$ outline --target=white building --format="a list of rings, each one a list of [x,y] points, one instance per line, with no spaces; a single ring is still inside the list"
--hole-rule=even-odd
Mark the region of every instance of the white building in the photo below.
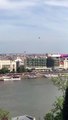
[[[68,59],[66,58],[65,57],[64,64],[64,69],[68,69]]]
[[[17,62],[19,62],[19,66],[24,65],[24,60],[23,60],[18,57],[17,58],[16,60],[0,60],[0,69],[5,68],[9,68],[7,69],[11,71],[10,72],[14,70],[15,72],[17,69]]]
[[[16,62],[11,60],[0,60],[0,69],[5,68],[7,68],[11,71],[13,71],[13,68],[16,72]]]

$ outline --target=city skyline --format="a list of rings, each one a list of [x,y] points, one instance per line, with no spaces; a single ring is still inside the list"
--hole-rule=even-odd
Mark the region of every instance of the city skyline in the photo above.
[[[68,37],[67,30],[68,32],[68,1],[66,0],[0,0],[0,53],[23,53],[25,50],[27,54],[28,53],[67,53],[68,51],[67,43],[68,43],[67,39]]]

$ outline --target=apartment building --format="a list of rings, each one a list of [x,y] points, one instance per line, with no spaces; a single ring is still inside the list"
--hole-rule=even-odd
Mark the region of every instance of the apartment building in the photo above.
[[[11,60],[0,60],[0,69],[4,68],[8,68],[10,71],[14,71],[12,70],[16,71],[16,62]]]
[[[26,58],[26,68],[31,68],[38,69],[42,70],[40,69],[45,69],[46,67],[46,58],[38,57],[28,57],[30,58]]]
[[[65,58],[64,63],[64,69],[68,69],[68,58]]]

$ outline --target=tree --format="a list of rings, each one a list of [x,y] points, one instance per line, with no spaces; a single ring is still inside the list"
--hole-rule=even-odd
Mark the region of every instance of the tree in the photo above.
[[[1,69],[0,70],[0,74],[10,73],[9,72],[11,71],[7,68],[5,67]]]
[[[57,98],[53,105],[53,107],[49,113],[48,113],[44,116],[44,120],[63,120],[62,112],[63,106],[63,99],[64,101],[63,97],[58,97],[60,98]]]
[[[68,85],[68,79],[65,75],[64,77],[59,76],[58,78],[52,78],[52,81],[55,86],[58,87],[58,90],[61,90],[63,97],[65,96],[65,91]]]
[[[10,120],[10,116],[8,111],[1,109],[0,110],[0,120]]]
[[[17,72],[20,73],[25,72],[26,71],[24,66],[22,66],[24,65],[20,66],[17,68]]]
[[[52,112],[50,112],[45,115],[47,116],[44,116],[44,120],[54,120],[54,117]]]
[[[63,120],[63,114],[62,116],[63,111],[62,113],[63,109],[63,105],[65,96],[65,91],[68,85],[68,79],[67,78],[65,79],[61,78],[63,77],[60,77],[56,78],[52,78],[53,84],[57,86],[59,91],[60,89],[62,92],[62,96],[60,96],[57,98],[56,99],[56,100],[53,105],[53,107],[49,113],[48,113],[44,116],[44,120],[59,120]],[[53,115],[53,119],[52,118]]]
[[[68,86],[65,93],[65,97],[63,107],[63,112],[62,110],[63,116],[63,120],[68,120]]]

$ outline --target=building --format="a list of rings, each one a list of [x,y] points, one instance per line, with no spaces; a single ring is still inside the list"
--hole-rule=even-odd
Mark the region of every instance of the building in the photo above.
[[[16,65],[16,72],[17,70],[20,66],[24,66],[24,59],[20,59],[20,57],[17,57],[16,61],[15,59]]]
[[[52,54],[51,57],[53,58],[54,62],[54,66],[55,68],[59,67],[60,61],[60,54]]]
[[[68,69],[68,58],[65,58],[64,63],[64,69]]]
[[[0,69],[5,68],[7,68],[9,70],[11,71],[9,72],[14,71],[16,72],[18,67],[24,65],[24,58],[23,60],[18,57],[17,58],[16,60],[3,59],[0,60]]]
[[[46,67],[46,58],[36,57],[30,57],[26,59],[26,67],[37,69],[43,69],[41,68]]]
[[[55,63],[54,62],[54,66],[62,69],[68,69],[68,54],[56,54],[58,55],[54,54],[51,56],[53,58]]]
[[[14,59],[10,59],[5,57],[1,57],[0,60],[0,69],[4,68],[4,67],[9,69],[10,71],[10,72],[14,70],[16,72],[18,67],[23,66],[26,68],[31,69],[41,70],[45,70],[50,69],[46,67],[46,63],[47,57],[50,57],[54,59],[54,68],[57,68],[68,69],[68,54],[48,54],[46,55],[32,55],[15,57]]]
[[[8,70],[13,71],[13,70],[16,71],[16,62],[11,60],[0,60],[0,69],[4,68],[8,68]]]

